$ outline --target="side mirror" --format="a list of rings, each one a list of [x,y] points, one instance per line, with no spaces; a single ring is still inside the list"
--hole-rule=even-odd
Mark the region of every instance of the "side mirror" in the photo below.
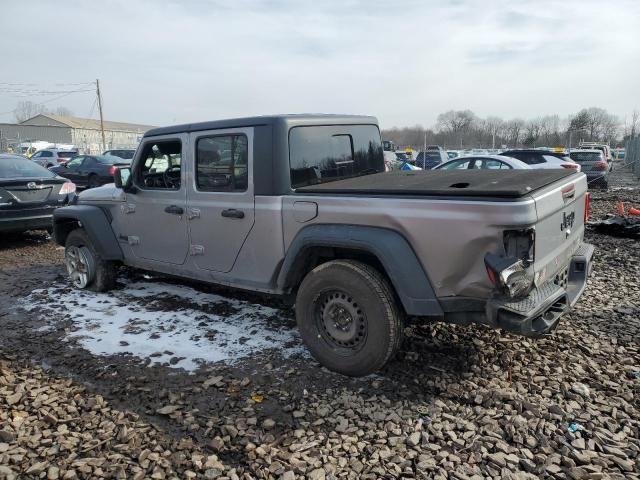
[[[122,189],[126,192],[131,191],[131,167],[117,167],[114,173],[114,182],[116,187]]]

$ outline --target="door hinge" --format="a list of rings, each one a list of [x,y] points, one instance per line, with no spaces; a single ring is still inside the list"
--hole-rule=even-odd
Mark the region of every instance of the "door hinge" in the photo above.
[[[128,214],[136,212],[135,211],[135,204],[127,204],[129,203],[121,205],[121,210],[124,214]]]
[[[194,256],[197,255],[203,255],[204,253],[204,246],[200,245],[191,245],[190,248],[190,255]]]
[[[196,218],[200,218],[200,209],[194,208],[190,208],[188,211],[188,219],[191,220]]]

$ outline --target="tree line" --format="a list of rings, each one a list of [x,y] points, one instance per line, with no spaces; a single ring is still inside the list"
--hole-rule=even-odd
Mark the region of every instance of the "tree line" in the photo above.
[[[13,111],[16,122],[19,123],[39,114],[54,114],[64,116],[73,116],[73,112],[68,108],[61,106],[50,109],[43,104],[39,104],[29,101],[22,101],[17,104],[15,111]]]
[[[599,107],[589,107],[567,117],[561,117],[557,114],[544,116],[527,120],[520,118],[505,120],[497,116],[479,117],[470,110],[453,110],[439,114],[434,128],[425,128],[419,124],[413,127],[393,128],[382,131],[383,139],[392,141],[399,147],[421,150],[425,144],[443,146],[448,149],[519,147],[557,146],[574,147],[581,141],[597,141],[616,146],[629,138],[634,138],[639,134],[640,120],[640,112],[636,109],[631,116],[631,123],[624,121],[624,126],[618,117]]]

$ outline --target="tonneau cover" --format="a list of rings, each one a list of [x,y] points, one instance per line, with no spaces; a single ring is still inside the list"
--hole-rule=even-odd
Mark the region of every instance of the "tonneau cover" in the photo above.
[[[362,176],[320,184],[297,188],[296,192],[304,193],[394,195],[414,195],[518,198],[574,174],[572,170],[562,169],[497,170],[479,170],[440,170],[418,171],[396,171]]]

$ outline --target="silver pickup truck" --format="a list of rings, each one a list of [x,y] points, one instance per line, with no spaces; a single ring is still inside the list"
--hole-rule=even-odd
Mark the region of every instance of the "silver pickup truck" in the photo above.
[[[433,319],[464,324],[477,323],[532,337],[552,332],[562,315],[579,299],[591,269],[593,246],[583,243],[584,220],[589,211],[586,176],[565,170],[400,171],[385,173],[382,143],[376,118],[364,116],[288,115],[217,121],[158,128],[146,133],[129,168],[117,171],[114,184],[82,192],[71,205],[54,212],[54,238],[65,249],[65,261],[70,278],[77,287],[105,291],[114,287],[118,265],[122,265],[290,298],[295,304],[297,323],[308,349],[320,363],[335,371],[356,376],[376,371],[393,355],[401,342],[405,320]]]

